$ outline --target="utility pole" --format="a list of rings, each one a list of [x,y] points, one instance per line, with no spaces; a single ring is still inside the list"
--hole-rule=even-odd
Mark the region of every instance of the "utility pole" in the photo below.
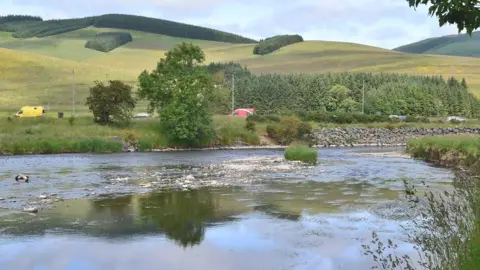
[[[232,115],[234,112],[234,84],[235,82],[234,73],[232,73]]]
[[[51,80],[49,77],[48,82],[47,95],[48,103],[47,107],[47,111],[50,111],[50,90],[51,84]]]
[[[364,81],[363,79],[362,92],[362,114],[364,114],[365,102],[365,92],[364,85],[365,87],[364,82]]]
[[[72,118],[75,114],[75,74],[73,69],[72,72]]]

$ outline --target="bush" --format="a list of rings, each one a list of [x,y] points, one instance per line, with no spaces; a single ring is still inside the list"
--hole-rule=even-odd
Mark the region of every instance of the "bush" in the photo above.
[[[95,82],[96,86],[90,88],[90,94],[87,98],[86,105],[93,113],[95,121],[100,124],[109,124],[115,122],[124,124],[128,122],[136,103],[132,95],[132,87],[123,83],[123,82],[116,80],[111,80],[107,86],[100,82]],[[113,99],[116,102],[112,102]]]
[[[293,144],[295,145],[290,145],[286,150],[284,154],[285,159],[293,161],[300,161],[309,164],[315,165],[317,162],[317,150],[301,144]]]
[[[278,123],[271,124],[267,126],[266,130],[269,137],[278,143],[282,145],[287,145],[291,143],[296,140],[305,141],[310,143],[310,136],[312,129],[311,125],[302,121],[301,119],[295,116],[286,116],[282,117]]]
[[[298,115],[302,117],[302,120],[307,121],[313,121],[323,123],[347,124],[356,123],[361,123],[365,124],[379,122],[389,122],[389,117],[385,115],[373,115],[358,113],[336,112],[299,112]]]
[[[256,125],[254,121],[253,121],[251,117],[253,115],[248,115],[250,116],[247,116],[245,127],[248,130],[252,132],[255,132],[256,130]]]
[[[91,49],[103,52],[108,52],[113,50],[129,42],[133,41],[131,34],[126,32],[106,32],[95,35],[95,38],[86,42],[85,47]]]
[[[261,55],[265,55],[275,51],[285,46],[296,43],[301,42],[303,42],[303,38],[299,35],[277,35],[279,36],[274,36],[261,41],[254,47],[253,54]]]

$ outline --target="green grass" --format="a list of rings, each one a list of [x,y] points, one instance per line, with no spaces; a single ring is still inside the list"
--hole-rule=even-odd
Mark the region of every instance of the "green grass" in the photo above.
[[[407,146],[407,150],[413,157],[418,158],[441,165],[456,167],[457,166],[470,166],[478,162],[480,155],[480,136],[476,135],[455,135],[453,136],[435,136],[409,140]]]
[[[129,137],[133,137],[139,140],[139,149],[142,151],[154,149],[165,148],[169,146],[168,140],[160,128],[160,119],[156,118],[148,119],[133,119],[128,127],[103,126],[93,123],[93,117],[89,115],[76,118],[72,126],[69,121],[67,116],[63,119],[59,119],[49,116],[38,118],[23,118],[19,119],[13,118],[8,119],[5,115],[0,117],[0,154],[23,154],[30,153],[34,154],[96,152],[114,152],[121,151],[121,145],[112,138],[119,137],[125,140]],[[245,130],[243,122],[236,117],[214,116],[214,126],[218,138],[212,143],[217,146],[231,145],[239,142],[250,145],[256,145],[260,143],[258,135]]]
[[[313,148],[308,147],[307,145],[297,144],[291,144],[286,150],[284,154],[285,159],[287,160],[296,161],[300,161],[309,164],[313,164],[313,165],[317,163],[317,150]]]

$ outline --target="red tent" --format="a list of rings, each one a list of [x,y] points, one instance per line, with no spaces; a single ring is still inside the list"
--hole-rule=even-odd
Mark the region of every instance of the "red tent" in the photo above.
[[[256,109],[252,108],[242,108],[240,109],[236,109],[233,113],[232,115],[237,116],[243,117],[247,117],[247,116],[255,113]]]

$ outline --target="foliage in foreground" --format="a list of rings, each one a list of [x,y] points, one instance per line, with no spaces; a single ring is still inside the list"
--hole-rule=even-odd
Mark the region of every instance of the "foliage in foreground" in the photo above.
[[[227,63],[223,64],[213,63],[206,68],[212,73],[218,73],[223,70],[225,74],[224,86],[231,87],[231,73],[235,73],[235,107],[240,108],[256,108],[258,113],[267,114],[281,114],[287,112],[313,111],[318,112],[361,112],[363,96],[363,88],[365,93],[365,114],[428,116],[449,116],[453,115],[469,117],[479,116],[480,110],[480,101],[468,91],[468,85],[454,78],[445,79],[441,77],[413,76],[409,75],[380,73],[381,74],[362,73],[298,74],[270,74],[254,75],[235,63]]]
[[[126,32],[103,32],[105,33],[100,33],[96,35],[93,39],[86,42],[85,47],[91,49],[103,52],[108,52],[113,50],[129,42],[133,41],[131,34]]]
[[[300,161],[309,164],[313,164],[314,166],[317,162],[317,156],[318,154],[316,149],[312,148],[311,149],[308,145],[298,144],[291,144],[286,150],[284,154],[285,159],[287,160],[296,161]]]
[[[480,198],[479,186],[480,174],[480,162],[478,161],[480,141],[480,136],[440,136],[417,139],[409,141],[408,150],[413,156],[437,164],[454,166],[467,165],[466,169],[454,171],[454,180],[452,190],[430,190],[428,185],[423,183],[425,191],[424,196],[417,195],[417,188],[404,180],[406,198],[414,212],[407,211],[409,225],[403,228],[406,229],[408,242],[413,243],[418,254],[418,260],[413,259],[408,256],[398,256],[395,250],[397,246],[390,240],[385,245],[374,231],[372,245],[364,245],[365,254],[371,256],[376,264],[375,269],[414,269],[449,270],[470,270],[479,269],[480,261]],[[388,253],[387,249],[393,253]]]
[[[429,15],[435,15],[438,19],[440,27],[448,23],[457,25],[458,33],[465,29],[470,36],[472,32],[480,26],[480,12],[477,0],[449,1],[451,0],[407,0],[410,7],[416,8],[420,5],[429,5]]]
[[[161,120],[160,124],[167,135],[171,144],[178,146],[191,147],[205,146],[211,143],[214,135],[212,121],[212,113],[210,105],[212,98],[211,94],[214,87],[211,75],[201,66],[205,59],[205,55],[200,47],[192,44],[182,43],[165,53],[165,57],[158,62],[157,68],[151,72],[143,71],[139,77],[139,85],[138,94],[139,98],[149,100],[149,112],[156,110],[160,114]]]
[[[136,103],[132,95],[132,87],[118,80],[110,80],[108,86],[106,86],[101,82],[96,81],[94,87],[90,88],[90,94],[86,100],[86,105],[93,114],[95,121],[100,124],[109,124],[114,122],[121,123],[126,123],[129,119]]]
[[[304,41],[302,37],[299,35],[277,35],[260,41],[254,48],[253,50],[253,54],[261,55],[265,55],[273,52],[285,46]]]
[[[397,247],[390,238],[385,245],[374,231],[372,234],[372,245],[362,245],[366,255],[371,256],[376,264],[372,269],[406,269],[410,270],[417,269],[440,270],[477,270],[480,263],[480,244],[479,240],[480,230],[478,221],[480,210],[477,172],[473,175],[469,172],[455,172],[454,189],[450,191],[433,191],[424,183],[426,190],[425,195],[421,196],[417,195],[416,187],[404,180],[406,198],[416,214],[407,214],[409,223],[408,227],[404,226],[408,242],[413,243],[419,259],[414,259],[407,255],[399,256],[396,251]]]

